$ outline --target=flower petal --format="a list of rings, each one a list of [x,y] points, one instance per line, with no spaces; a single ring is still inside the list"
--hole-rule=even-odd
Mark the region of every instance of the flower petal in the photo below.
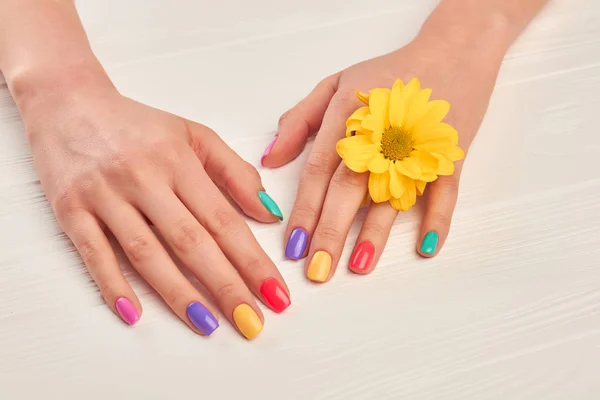
[[[436,140],[431,140],[423,143],[417,144],[413,144],[414,149],[429,152],[445,153],[448,150],[453,146],[451,141],[446,139],[440,139]]]
[[[426,143],[430,141],[445,140],[452,142],[452,145],[458,145],[458,133],[455,128],[448,124],[444,123],[424,123],[422,124],[417,124],[412,131],[412,135],[415,145],[418,145]]]
[[[465,155],[464,151],[459,147],[455,146],[451,148],[444,151],[444,156],[445,156],[452,161],[458,161],[464,159]]]
[[[374,173],[383,173],[389,169],[391,162],[383,156],[382,152],[378,152],[371,158],[368,164],[368,170]]]
[[[378,120],[371,114],[369,114],[362,120],[361,125],[363,128],[369,131],[373,132],[380,131],[378,132],[383,132],[385,128],[385,123],[384,125],[383,120]]]
[[[417,78],[413,78],[405,87],[400,80],[397,81],[392,90],[392,94],[390,97],[390,110],[389,112],[391,125],[399,128],[403,127],[409,105],[413,96],[420,91],[420,83]]]
[[[428,173],[424,173],[419,179],[425,182],[428,183],[435,182],[433,181],[437,180],[438,176],[434,173],[426,172]]]
[[[451,175],[454,173],[454,163],[443,155],[436,153],[431,153],[432,155],[438,159],[439,163],[438,170],[437,168],[436,174],[438,175],[442,175],[446,176]]]
[[[416,150],[410,153],[410,158],[415,160],[419,165],[421,169],[422,173],[434,173],[437,169],[439,165],[439,162],[437,158],[433,156],[428,152]]]
[[[372,90],[371,90],[369,98],[369,106],[370,112],[373,117],[378,123],[383,124],[383,129],[387,129],[389,126],[389,106],[391,89],[377,88]]]
[[[390,193],[393,198],[398,198],[404,194],[405,190],[403,186],[403,182],[401,179],[401,175],[398,173],[394,163],[390,163],[389,174],[390,172]]]
[[[447,101],[441,100],[435,100],[430,102],[429,102],[427,106],[429,110],[413,127],[413,131],[418,131],[421,129],[430,129],[435,123],[439,123],[445,118],[448,113],[450,109],[450,105]]]
[[[412,179],[419,179],[422,173],[422,171],[418,161],[410,157],[408,157],[396,162],[395,165],[396,169],[399,173],[408,177]]]
[[[407,111],[403,127],[405,130],[409,130],[427,114],[429,110],[428,101],[431,95],[432,91],[431,89],[423,89],[417,93],[413,96],[410,103],[407,108]]]
[[[388,171],[381,174],[374,173],[370,173],[368,185],[370,195],[372,199],[375,203],[379,203],[387,201],[391,198],[390,187],[390,176]]]
[[[369,104],[369,94],[368,94],[361,92],[357,92],[356,95],[358,99],[362,102],[367,105]]]
[[[358,135],[342,139],[337,142],[336,146],[337,154],[341,157],[348,168],[355,172],[364,172],[368,171],[368,163],[377,153],[379,146],[373,144],[368,136],[364,135]]]
[[[391,206],[395,209],[401,211],[406,211],[410,209],[416,202],[416,188],[415,181],[409,178],[401,177],[406,180],[403,184],[405,189],[405,191],[400,198],[391,198],[389,201]]]
[[[352,123],[356,123],[356,122],[360,123],[370,112],[370,110],[368,106],[364,106],[357,109],[348,119],[346,123],[347,126]]]
[[[422,196],[424,193],[427,184],[428,183],[420,180],[415,181],[415,182],[417,194],[418,196]]]

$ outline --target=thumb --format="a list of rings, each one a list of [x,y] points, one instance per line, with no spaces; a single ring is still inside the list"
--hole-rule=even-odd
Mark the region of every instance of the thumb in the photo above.
[[[261,162],[263,166],[272,168],[281,166],[295,159],[302,151],[308,139],[318,131],[322,121],[323,117],[332,98],[336,92],[340,73],[337,73],[326,78],[317,85],[310,94],[301,101],[294,107],[283,114],[279,120],[278,132],[269,144],[262,155]]]

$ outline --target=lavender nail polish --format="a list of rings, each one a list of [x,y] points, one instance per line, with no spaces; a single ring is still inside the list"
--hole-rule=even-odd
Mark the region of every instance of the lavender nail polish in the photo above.
[[[286,246],[285,253],[285,257],[296,260],[300,259],[303,255],[308,243],[308,233],[304,229],[300,228],[295,228],[291,233]]]
[[[197,302],[193,302],[188,305],[186,311],[187,315],[190,320],[197,329],[201,331],[204,335],[208,336],[217,329],[219,325],[216,319],[205,306]]]

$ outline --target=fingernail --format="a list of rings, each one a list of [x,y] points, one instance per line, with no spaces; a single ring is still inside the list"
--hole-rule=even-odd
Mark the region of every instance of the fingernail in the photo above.
[[[270,153],[276,142],[278,138],[278,135],[277,135],[273,137],[273,138],[266,148],[261,158],[261,165],[265,166],[264,165],[263,161]]]
[[[194,326],[206,336],[210,336],[219,326],[218,322],[211,312],[203,305],[198,302],[193,302],[188,305],[186,312],[187,316]]]
[[[258,194],[260,200],[265,207],[272,215],[277,216],[282,222],[283,220],[283,215],[280,209],[274,200],[264,191],[259,191]]]
[[[331,267],[332,259],[329,253],[325,251],[317,251],[313,256],[309,264],[307,271],[307,277],[311,280],[317,282],[322,282],[326,281],[330,271]]]
[[[236,325],[240,331],[246,338],[250,340],[257,336],[261,331],[263,327],[263,324],[259,317],[253,309],[247,304],[240,304],[234,309],[233,314],[233,318]]]
[[[367,241],[362,242],[356,247],[350,260],[350,269],[354,271],[360,272],[364,272],[368,270],[371,264],[372,260],[374,256],[374,246],[371,242]]]
[[[115,304],[116,309],[121,317],[126,323],[130,325],[134,325],[139,319],[139,315],[137,311],[133,305],[128,299],[124,297],[120,297]]]
[[[439,238],[438,234],[435,232],[428,232],[424,237],[421,246],[421,250],[420,248],[421,253],[426,254],[432,255],[435,253]]]
[[[284,311],[291,303],[290,299],[286,292],[275,278],[268,278],[263,282],[261,286],[260,291],[263,296],[268,304],[275,312],[280,313]]]
[[[300,228],[295,228],[291,233],[286,246],[285,253],[285,257],[295,260],[302,258],[308,242],[308,234],[304,229]]]

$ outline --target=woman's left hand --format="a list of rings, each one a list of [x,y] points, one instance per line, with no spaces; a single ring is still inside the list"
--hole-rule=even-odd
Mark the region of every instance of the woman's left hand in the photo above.
[[[278,167],[291,161],[302,151],[308,138],[316,133],[316,139],[301,177],[298,193],[286,231],[286,257],[295,260],[308,256],[305,271],[310,280],[321,282],[331,279],[337,267],[350,228],[368,190],[369,174],[352,172],[340,159],[336,151],[336,143],[345,136],[347,118],[362,105],[355,95],[357,91],[367,92],[377,87],[390,88],[398,78],[406,82],[417,76],[424,87],[432,88],[434,98],[446,100],[453,106],[445,120],[459,132],[459,146],[466,152],[474,138],[484,116],[506,48],[502,46],[489,46],[441,45],[438,37],[420,35],[413,42],[397,51],[353,66],[323,80],[307,97],[280,118],[278,133],[263,155],[262,164],[267,167]],[[457,162],[454,175],[442,176],[427,186],[428,194],[416,251],[425,258],[437,255],[447,237],[457,199],[462,162]],[[383,251],[398,211],[387,202],[371,203],[348,266],[355,273],[365,274],[372,271]]]

